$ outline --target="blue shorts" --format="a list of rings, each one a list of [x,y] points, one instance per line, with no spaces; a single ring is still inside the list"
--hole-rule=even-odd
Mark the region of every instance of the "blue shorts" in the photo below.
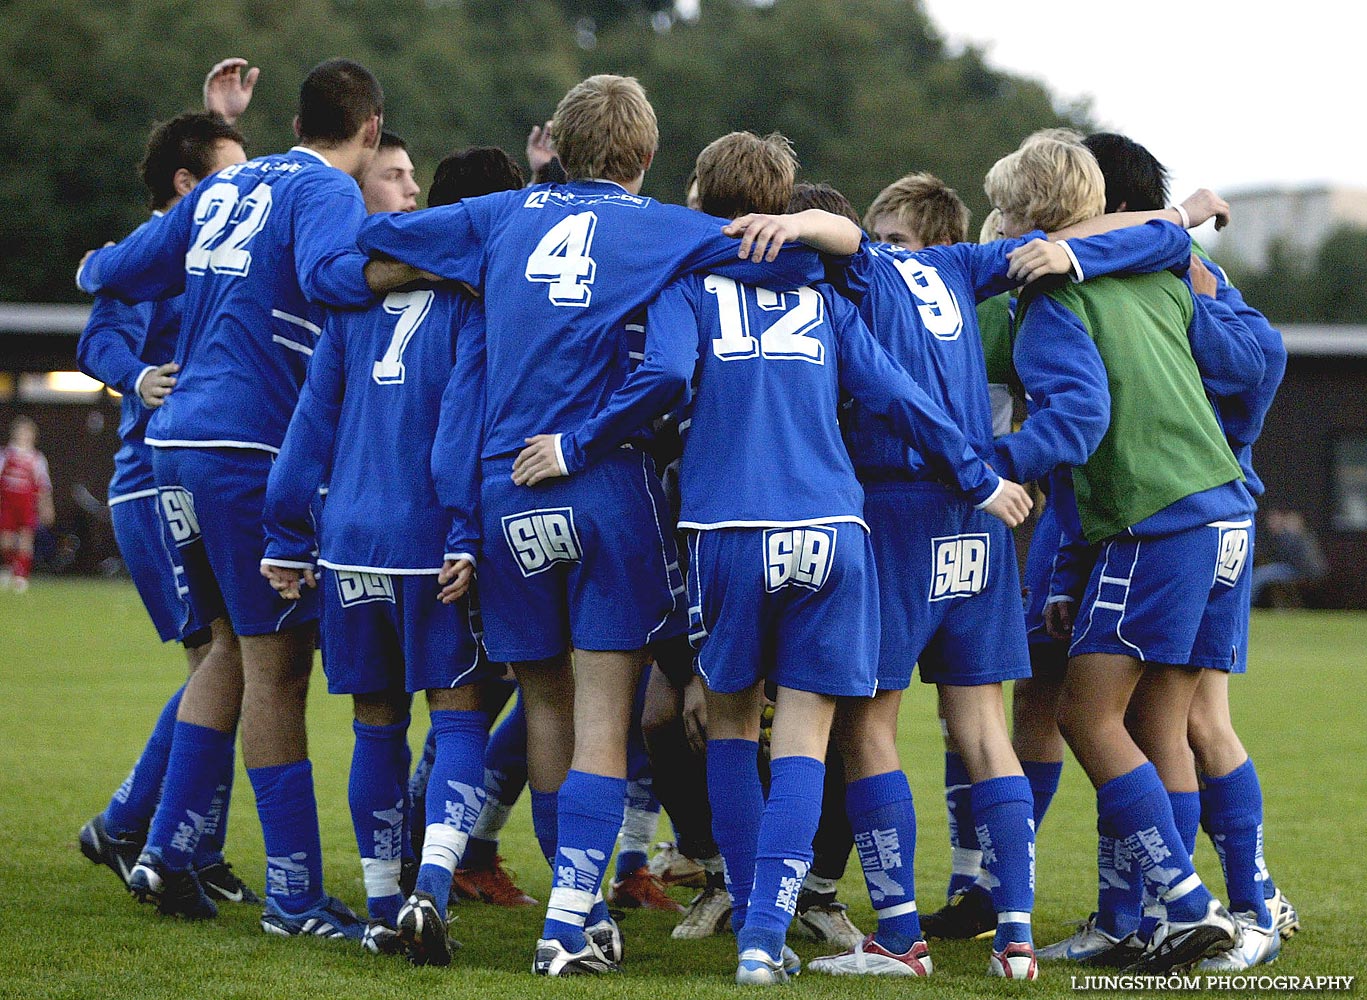
[[[904,690],[909,684],[914,666],[919,662],[922,682],[970,687],[1031,676],[1015,544],[1010,529],[1000,520],[976,509],[937,484],[873,484],[866,486],[865,518],[870,527],[878,574],[882,624],[878,668],[879,690]]]
[[[271,634],[311,624],[318,619],[317,591],[304,587],[299,601],[283,600],[259,572],[265,545],[262,520],[267,481],[274,457],[267,452],[245,449],[154,448],[154,466],[162,511],[170,535],[180,550],[191,597],[208,621],[226,612],[234,632],[240,636]]]
[[[497,662],[531,661],[557,656],[570,649],[636,651],[656,639],[681,633],[686,613],[685,589],[664,497],[650,459],[643,451],[619,450],[570,477],[526,487],[511,482],[511,459],[486,462],[482,489],[483,555],[478,571],[485,646],[491,659]]]
[[[1052,638],[1045,629],[1044,612],[1050,594],[1052,577],[1062,535],[1051,501],[1046,503],[1032,531],[1024,569],[1023,589],[1025,622],[1033,676],[1061,676],[1066,667],[1068,642]]]
[[[878,584],[868,532],[857,522],[788,528],[729,528],[690,532],[689,577],[693,642],[698,651],[696,669],[711,690],[721,693],[740,693],[764,678],[782,687],[836,696],[871,696],[877,691],[875,638],[878,633]]]
[[[320,646],[330,694],[368,694],[396,689],[401,683],[406,692],[457,687],[485,679],[479,667],[478,645],[471,623],[469,596],[450,606],[437,600],[437,574],[391,574],[350,572],[323,568],[318,581],[322,604]]]
[[[1100,653],[1130,656],[1143,662],[1237,670],[1246,660],[1252,550],[1252,517],[1214,523],[1163,536],[1139,538],[1121,536],[1105,541],[1077,615],[1070,655]]]
[[[178,549],[170,539],[168,529],[160,514],[157,491],[153,489],[113,498],[109,508],[115,538],[126,566],[162,642],[186,638],[206,627],[209,622],[201,620],[190,597]]]

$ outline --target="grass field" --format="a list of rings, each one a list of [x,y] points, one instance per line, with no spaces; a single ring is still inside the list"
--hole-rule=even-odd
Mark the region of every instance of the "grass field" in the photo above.
[[[352,944],[268,938],[258,930],[255,907],[228,907],[216,923],[192,925],[159,918],[126,897],[109,872],[86,861],[75,844],[78,827],[103,806],[141,748],[155,714],[182,677],[184,663],[176,647],[158,647],[131,584],[38,580],[27,596],[0,593],[0,926],[0,997],[398,998],[424,994],[445,997],[733,997],[734,941],[672,942],[668,915],[633,912],[622,922],[629,955],[625,974],[606,981],[537,981],[526,972],[542,912],[459,906],[452,933],[464,943],[450,969],[423,969],[365,955]],[[1304,930],[1284,948],[1276,972],[1297,975],[1356,975],[1364,970],[1353,936],[1367,917],[1367,904],[1356,864],[1367,855],[1367,702],[1358,696],[1367,673],[1367,616],[1341,613],[1260,613],[1254,616],[1251,674],[1233,684],[1235,720],[1258,766],[1266,792],[1266,851],[1275,878],[1300,910]],[[1055,941],[1090,911],[1095,891],[1093,796],[1079,768],[1071,761],[1038,840],[1037,942]],[[313,684],[310,729],[329,888],[360,911],[364,896],[345,796],[351,741],[348,700],[326,696],[320,679]],[[1033,987],[986,979],[987,943],[937,943],[932,948],[936,971],[931,981],[855,981],[803,975],[791,989],[813,997],[869,997],[931,992],[936,997],[998,996],[1026,989],[1039,996],[1068,995],[1081,968],[1048,966]],[[922,909],[938,907],[948,870],[938,730],[931,693],[917,685],[904,708],[902,750],[921,815],[917,871]],[[249,783],[238,768],[228,853],[242,877],[261,889],[263,852]],[[550,875],[538,856],[524,799],[510,825],[502,850],[531,893],[544,900]],[[858,925],[871,927],[869,904],[854,861],[840,891]],[[1197,866],[1211,886],[1222,886],[1213,851],[1203,837]],[[804,960],[830,949],[796,941]],[[425,720],[417,718],[414,739],[425,733]]]

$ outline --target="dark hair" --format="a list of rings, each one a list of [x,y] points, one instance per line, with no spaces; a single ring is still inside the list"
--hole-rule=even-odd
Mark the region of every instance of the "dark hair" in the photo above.
[[[820,209],[836,215],[843,216],[862,228],[861,221],[848,199],[837,189],[830,185],[823,183],[800,182],[795,185],[787,210],[790,214],[811,209]]]
[[[162,209],[177,197],[174,179],[178,169],[186,169],[199,181],[210,172],[217,144],[226,140],[245,145],[242,134],[214,111],[185,112],[156,126],[149,137],[143,159],[139,166],[139,176],[150,193],[149,202],[151,209]]]
[[[471,147],[446,156],[437,166],[428,196],[429,207],[452,204],[463,199],[506,190],[514,190],[524,186],[524,175],[518,164],[503,150],[497,147]]]
[[[1115,133],[1096,133],[1082,140],[1098,162],[1105,180],[1105,209],[1107,213],[1115,212],[1123,204],[1128,211],[1150,211],[1163,209],[1168,204],[1168,171],[1145,147],[1123,135]]]
[[[387,130],[382,130],[378,149],[382,150],[398,148],[407,151],[407,143],[401,137],[394,133]]]
[[[371,117],[383,113],[383,92],[377,79],[363,66],[351,60],[336,58],[320,63],[312,69],[301,85],[298,114],[300,139],[326,145],[342,144],[354,137]]]

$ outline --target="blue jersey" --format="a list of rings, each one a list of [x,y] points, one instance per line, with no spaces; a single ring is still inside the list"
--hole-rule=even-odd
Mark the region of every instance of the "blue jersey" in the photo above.
[[[204,180],[166,215],[152,220],[116,246],[96,251],[78,274],[78,284],[89,293],[103,292],[130,301],[164,298],[184,290],[184,319],[174,359],[181,366],[175,390],[155,413],[147,431],[147,442],[159,446],[224,447],[277,451],[294,408],[328,305],[360,307],[372,299],[362,273],[366,258],[355,250],[353,240],[366,211],[356,182],[312,151],[299,146],[287,153],[263,157],[228,168]]]
[[[153,368],[171,361],[182,322],[181,298],[129,305],[107,296],[98,296],[76,347],[79,369],[122,394],[119,434],[122,444],[115,456],[115,471],[107,492],[111,501],[155,490],[150,450],[144,439],[147,423],[155,411],[144,404],[138,392],[143,376]]]
[[[498,193],[412,213],[371,216],[360,229],[359,244],[363,252],[385,254],[445,278],[464,282],[484,293],[487,321],[486,385],[484,423],[471,429],[485,459],[516,454],[530,436],[576,428],[601,409],[625,376],[622,339],[623,327],[675,277],[696,270],[715,270],[741,280],[770,282],[788,289],[818,279],[824,271],[819,257],[809,249],[785,247],[774,264],[754,264],[737,258],[738,242],[721,234],[725,221],[632,194],[610,181],[582,180]],[[569,473],[583,466],[585,455],[565,454]]]
[[[440,288],[393,293],[366,311],[336,311],[328,318],[283,447],[270,475],[265,509],[266,561],[288,566],[311,565],[314,540],[310,508],[320,482],[328,482],[328,497],[323,509],[321,565],[346,572],[435,573],[441,568],[450,519],[439,500],[428,468],[443,396],[455,362],[458,340],[482,334],[483,310],[478,302],[463,292]]]
[[[851,293],[860,299],[860,314],[889,352],[955,423],[981,458],[993,456],[993,416],[975,304],[1015,286],[1007,276],[1010,252],[1046,234],[1036,231],[1018,238],[987,243],[933,246],[914,252],[896,246],[866,244],[851,261],[846,277]],[[1161,270],[1185,264],[1190,252],[1190,238],[1179,227],[1160,221],[1064,243],[1074,264],[1074,281],[1105,274]],[[862,481],[935,479],[937,471],[893,433],[885,421],[856,404],[844,423],[847,444]]]
[[[779,293],[710,274],[687,276],[666,289],[648,310],[646,358],[605,410],[572,435],[578,448],[609,447],[643,418],[672,409],[697,381],[690,412],[680,426],[686,437],[679,482],[682,499],[681,527],[699,529],[853,521],[863,524],[863,494],[842,441],[837,416],[842,393],[885,415],[901,437],[929,453],[949,480],[977,503],[995,494],[1000,481],[974,453],[952,423],[874,339],[851,304],[826,284]]]

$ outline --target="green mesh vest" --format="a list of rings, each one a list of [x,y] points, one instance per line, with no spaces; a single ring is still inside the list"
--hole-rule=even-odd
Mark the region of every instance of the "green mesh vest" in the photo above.
[[[1073,477],[1084,534],[1090,542],[1112,536],[1183,498],[1243,477],[1202,388],[1200,374],[1192,357],[1186,332],[1195,307],[1186,284],[1168,272],[1119,278],[1103,277],[1050,290],[1046,293],[1078,318],[1093,340],[1107,371],[1111,403],[1110,427],[1086,465],[1074,468]],[[1023,315],[1034,296],[1025,295],[1018,307]]]

